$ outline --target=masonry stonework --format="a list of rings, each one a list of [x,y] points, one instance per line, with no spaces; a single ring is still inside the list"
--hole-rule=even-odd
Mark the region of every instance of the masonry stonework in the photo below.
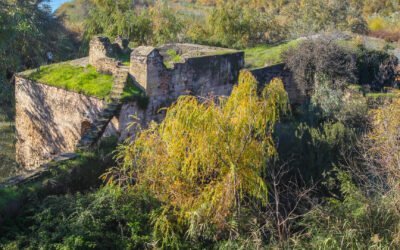
[[[283,80],[284,85],[289,97],[290,103],[294,105],[303,103],[305,96],[301,94],[301,92],[298,87],[294,82],[292,74],[285,66],[285,64],[278,64],[276,65],[268,66],[256,69],[250,70],[250,71],[257,80],[259,84],[263,86],[267,84],[274,78],[279,78]]]
[[[16,75],[15,87],[16,107],[16,123],[17,145],[16,157],[18,162],[26,168],[30,169],[35,167],[50,160],[54,157],[62,153],[74,151],[77,141],[79,140],[86,125],[92,123],[94,119],[105,103],[101,100],[65,90],[31,81]],[[116,134],[117,124],[114,123],[107,128],[107,134]]]
[[[190,44],[169,44],[158,47],[141,46],[134,49],[131,53],[125,42],[120,39],[113,45],[108,38],[96,37],[90,43],[89,57],[88,62],[100,72],[114,75],[114,81],[113,89],[110,97],[112,101],[108,103],[99,99],[34,82],[26,79],[21,75],[16,75],[16,116],[17,140],[17,159],[20,164],[28,168],[32,168],[48,161],[59,154],[74,151],[83,142],[94,142],[99,136],[112,135],[119,136],[120,141],[130,138],[134,138],[138,130],[128,125],[135,120],[142,128],[147,126],[152,121],[161,122],[165,116],[164,108],[169,106],[182,95],[193,95],[201,97],[228,96],[237,82],[238,76],[244,65],[244,53],[240,51]],[[303,99],[295,85],[290,72],[285,69],[284,64],[256,69],[251,71],[261,85],[266,84],[275,77],[282,78],[292,104],[301,103]],[[122,103],[120,99],[124,86],[128,84],[135,84],[146,93],[148,100],[148,105],[144,108],[134,101]],[[130,52],[130,65],[129,69],[116,59],[118,53]],[[166,63],[171,57],[171,50],[175,57],[172,62]],[[134,80],[123,83],[128,78]],[[104,132],[98,127],[106,128]]]
[[[122,48],[120,48],[118,43],[111,44],[110,40],[106,37],[102,37],[98,36],[93,38],[90,42],[89,47],[89,64],[95,67],[99,72],[107,74],[116,74],[116,70],[120,62],[114,58],[120,53],[122,53]]]
[[[170,106],[179,96],[184,95],[208,96],[217,95],[229,95],[233,86],[237,81],[240,70],[244,65],[244,53],[240,51],[230,50],[206,46],[187,44],[169,44],[158,48],[141,46],[133,50],[131,54],[131,59],[130,74],[146,93],[149,98],[148,114],[156,114],[161,108]],[[182,61],[174,63],[171,69],[165,66],[166,51],[173,50],[182,55]],[[157,116],[162,120],[162,115]]]

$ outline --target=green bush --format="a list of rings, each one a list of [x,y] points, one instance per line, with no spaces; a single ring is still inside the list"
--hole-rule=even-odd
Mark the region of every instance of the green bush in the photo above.
[[[43,200],[33,201],[15,223],[18,228],[13,227],[0,237],[0,244],[3,248],[54,249],[144,249],[147,243],[151,243],[151,236],[150,211],[158,207],[158,203],[144,192],[133,193],[110,187],[106,187],[94,192],[84,194],[78,193],[74,195],[50,196]]]
[[[291,48],[284,53],[283,57],[287,66],[293,74],[294,79],[300,90],[306,94],[311,95],[318,81],[318,77],[322,75],[326,77],[325,80],[329,82],[330,87],[338,89],[347,83],[355,81],[356,64],[353,56],[351,52],[335,43],[323,38],[319,39],[309,39],[302,42],[297,46]]]
[[[375,90],[382,90],[386,86],[394,86],[396,75],[396,68],[399,63],[398,59],[396,57],[389,54],[387,52],[374,50],[368,50],[363,47],[359,47],[357,54],[357,75],[359,80],[359,84],[364,85],[369,85]]]
[[[384,196],[366,196],[359,187],[355,185],[350,174],[339,170],[334,176],[338,181],[339,196],[335,196],[327,199],[325,204],[314,208],[305,217],[302,223],[307,232],[303,236],[303,247],[315,249],[391,249],[396,248],[400,219],[397,214],[388,204]],[[331,186],[328,190],[334,190],[336,187]]]

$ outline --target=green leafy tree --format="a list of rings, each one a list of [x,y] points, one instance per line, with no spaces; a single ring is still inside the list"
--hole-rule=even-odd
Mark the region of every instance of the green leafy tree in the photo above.
[[[42,0],[32,1],[5,0],[0,2],[0,86],[1,108],[8,108],[12,111],[13,93],[12,88],[6,80],[10,79],[13,73],[29,68],[38,66],[46,61],[46,52],[52,52],[55,60],[67,59],[74,55],[76,49],[68,34],[61,25],[52,15],[46,1]]]
[[[229,1],[226,3],[220,3],[211,13],[208,17],[207,24],[207,32],[210,37],[210,40],[215,44],[219,44],[223,46],[241,48],[264,41],[264,34],[268,31],[269,25],[267,16],[261,12],[247,6],[241,6],[234,1]]]
[[[88,17],[85,24],[85,38],[88,42],[94,35],[103,34],[112,37],[116,37],[120,35],[129,38],[129,40],[137,44],[160,44],[170,42],[174,42],[178,40],[178,36],[181,32],[183,26],[177,14],[164,2],[157,2],[154,6],[147,8],[140,6],[129,0],[124,0],[116,2],[111,0],[92,0]]]
[[[152,22],[152,28],[153,38],[152,40],[154,44],[162,44],[170,42],[175,42],[179,40],[179,37],[178,37],[182,30],[184,25],[179,15],[164,2],[158,1],[155,6],[150,9],[150,13]]]

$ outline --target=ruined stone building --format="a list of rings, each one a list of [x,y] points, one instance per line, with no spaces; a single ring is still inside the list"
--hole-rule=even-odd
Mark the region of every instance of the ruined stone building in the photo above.
[[[164,114],[161,108],[170,106],[181,95],[211,96],[222,95],[229,95],[233,86],[237,81],[239,73],[244,67],[244,53],[241,51],[190,44],[169,44],[159,47],[141,46],[130,50],[125,42],[120,40],[112,44],[107,37],[95,37],[90,44],[89,57],[71,61],[66,63],[82,66],[91,65],[104,74],[112,74],[114,81],[109,98],[101,99],[94,97],[33,81],[29,77],[29,72],[23,72],[16,75],[16,101],[17,159],[20,164],[28,169],[32,169],[50,160],[61,153],[72,152],[79,148],[86,148],[91,147],[97,143],[101,137],[113,135],[122,140],[133,135],[134,131],[127,128],[136,115],[142,126],[146,126],[151,120],[162,121]],[[298,92],[291,82],[290,75],[281,65],[257,69],[252,71],[261,84],[267,83],[274,77],[282,77],[292,103],[298,101]],[[123,92],[131,84],[137,86],[146,96],[146,105],[141,104],[137,99],[125,100],[121,97]],[[129,66],[118,59],[118,55],[128,54]]]

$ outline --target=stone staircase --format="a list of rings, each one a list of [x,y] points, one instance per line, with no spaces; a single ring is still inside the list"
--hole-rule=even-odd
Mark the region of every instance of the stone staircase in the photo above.
[[[110,100],[101,111],[96,118],[92,124],[89,130],[84,134],[80,140],[77,145],[77,149],[84,150],[90,149],[92,147],[97,143],[102,136],[110,121],[114,116],[118,115],[121,108],[122,104],[121,98],[128,79],[129,73],[129,67],[120,65],[114,75],[114,81],[112,89],[110,95]]]

